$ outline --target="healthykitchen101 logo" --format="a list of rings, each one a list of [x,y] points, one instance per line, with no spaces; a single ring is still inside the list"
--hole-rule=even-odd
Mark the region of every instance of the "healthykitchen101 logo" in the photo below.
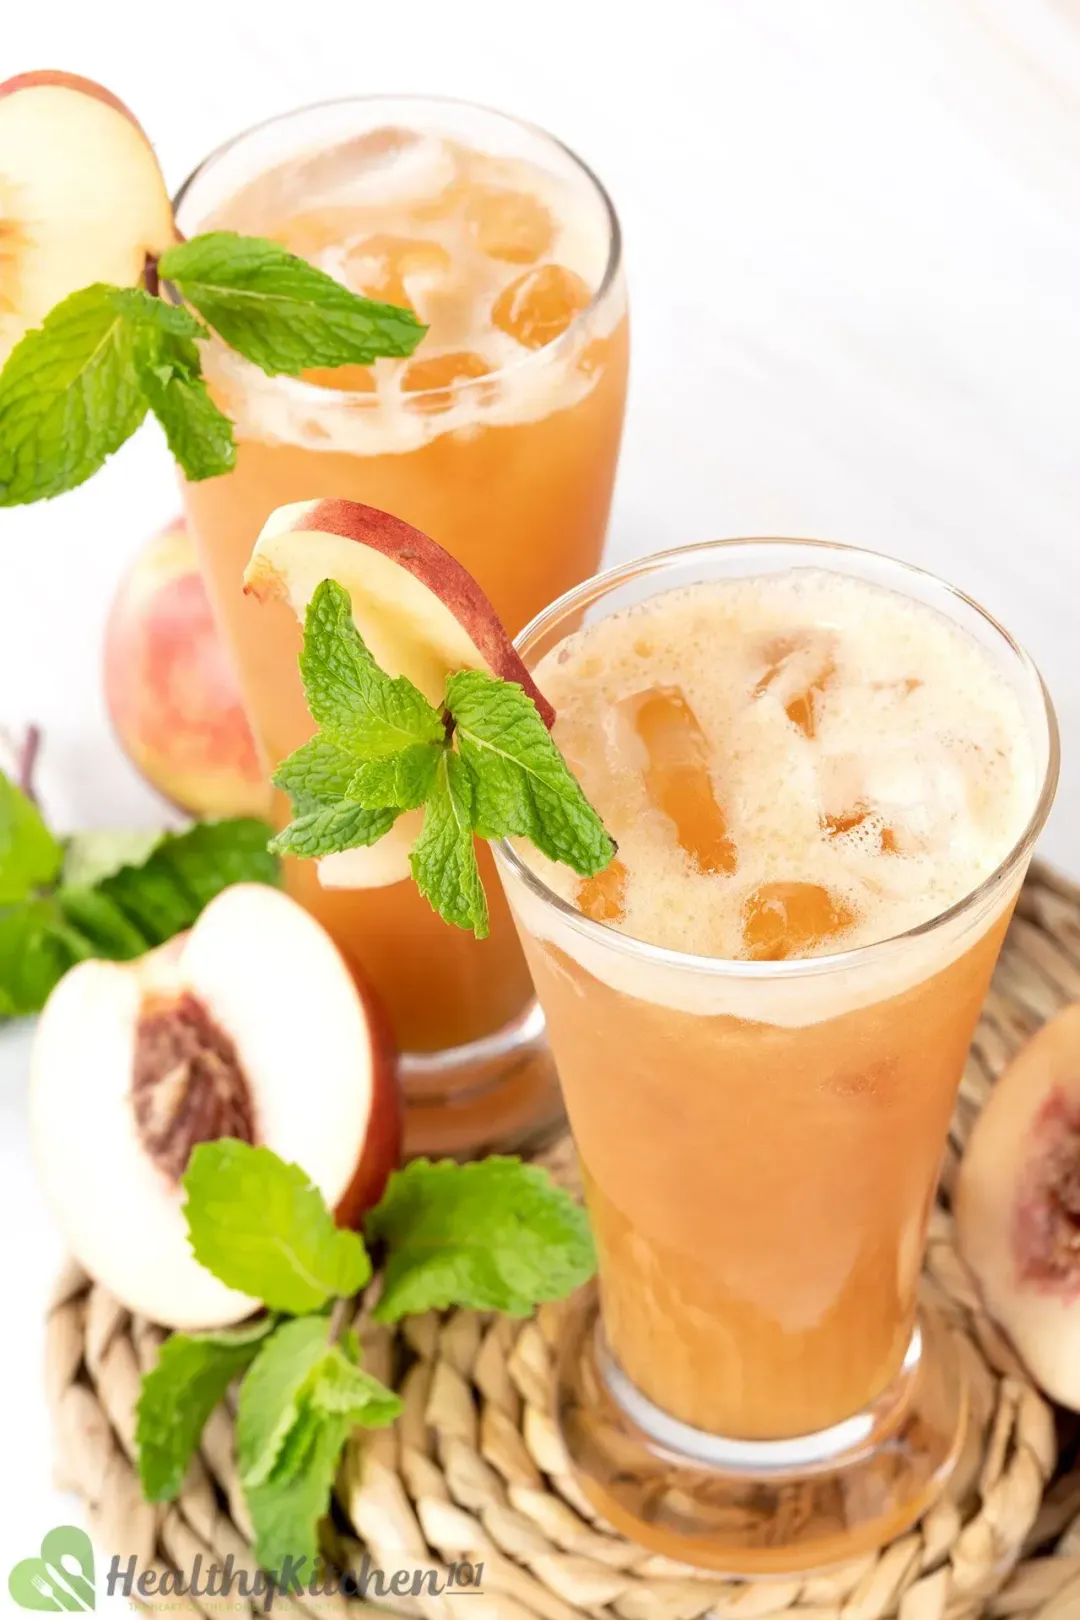
[[[26,1610],[52,1612],[84,1612],[95,1609],[94,1553],[89,1536],[77,1527],[67,1525],[54,1528],[43,1538],[39,1556],[27,1558],[16,1564],[10,1573],[8,1585],[10,1595],[18,1606]]]
[[[451,1590],[455,1596],[482,1592],[483,1563],[456,1562],[445,1566],[413,1566],[390,1571],[374,1565],[366,1552],[358,1569],[340,1572],[320,1566],[309,1572],[309,1558],[287,1558],[274,1572],[237,1567],[231,1554],[221,1562],[205,1563],[200,1553],[189,1572],[176,1569],[138,1569],[136,1556],[112,1559],[104,1581],[107,1597],[121,1595],[151,1609],[160,1600],[190,1597],[200,1600],[204,1612],[211,1612],[206,1600],[238,1598],[258,1601],[264,1613],[270,1613],[278,1596],[316,1599],[343,1596],[366,1598],[437,1596]],[[39,1556],[22,1560],[11,1572],[8,1585],[11,1597],[22,1609],[51,1612],[85,1612],[96,1607],[94,1556],[89,1536],[75,1526],[59,1526],[44,1536]]]

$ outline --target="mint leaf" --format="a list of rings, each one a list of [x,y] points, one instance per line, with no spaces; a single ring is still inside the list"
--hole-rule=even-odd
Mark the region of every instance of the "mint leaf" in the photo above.
[[[73,964],[88,957],[130,960],[192,925],[208,900],[235,882],[279,882],[278,864],[266,847],[271,828],[257,819],[240,819],[197,824],[183,833],[86,833],[70,840],[65,851],[57,844],[63,863],[58,886],[45,893],[44,862],[38,868],[39,891],[6,910],[0,903],[0,1019],[39,1011],[55,984]]]
[[[357,761],[384,758],[416,744],[443,741],[444,729],[440,715],[406,676],[392,678],[377,665],[354,625],[349,594],[331,579],[319,583],[308,605],[300,665],[309,712],[331,740],[354,753]]]
[[[273,1310],[299,1314],[320,1309],[334,1296],[351,1296],[369,1280],[372,1271],[362,1240],[353,1232],[337,1228],[320,1193],[299,1165],[287,1164],[269,1149],[226,1138],[196,1145],[182,1181],[188,1196],[184,1208],[191,1246],[196,1259],[228,1286],[263,1300]]]
[[[77,833],[68,839],[65,849],[62,879],[64,883],[79,887],[93,886],[127,865],[138,866],[144,863],[166,835],[159,829],[142,831],[91,830]]]
[[[192,925],[206,904],[224,889],[237,882],[261,882],[273,885],[280,881],[279,867],[267,847],[271,829],[257,818],[240,818],[196,824],[182,833],[161,835],[140,866],[124,865],[101,881],[97,890],[115,904],[152,945],[162,943]]]
[[[91,887],[65,885],[57,891],[53,900],[62,923],[77,934],[84,944],[77,955],[112,960],[130,960],[143,954],[151,947],[152,941],[108,895]]]
[[[131,435],[143,420],[147,406],[135,372],[134,349],[137,327],[127,306],[116,302],[117,289],[100,282],[70,295],[51,310],[40,327],[27,332],[13,349],[0,373],[0,505],[14,505],[54,496],[85,482]]]
[[[177,286],[186,303],[191,304],[231,347],[272,375],[279,373],[294,375],[309,367],[368,364],[380,356],[408,356],[427,330],[410,311],[359,297],[336,280],[268,239],[213,231],[168,249],[159,261],[159,274]]]
[[[238,1469],[245,1489],[265,1483],[276,1471],[284,1446],[306,1407],[369,1427],[381,1427],[396,1420],[402,1405],[400,1398],[357,1365],[360,1350],[352,1333],[338,1345],[329,1343],[327,1317],[308,1316],[283,1324],[263,1347],[241,1386],[237,1417],[236,1439]]]
[[[595,1256],[585,1211],[541,1169],[514,1158],[494,1157],[470,1164],[417,1160],[392,1175],[380,1205],[368,1216],[365,1229],[370,1240],[385,1245],[383,1294],[374,1314],[382,1321],[394,1321],[404,1315],[455,1306],[525,1315],[538,1303],[562,1298],[586,1281],[595,1271]]]
[[[326,1514],[342,1448],[354,1426],[381,1427],[394,1421],[402,1409],[401,1399],[358,1366],[359,1350],[355,1335],[348,1332],[339,1344],[330,1344],[326,1317],[308,1317],[280,1326],[248,1372],[241,1387],[236,1431],[238,1468],[254,1530],[257,1555],[264,1568],[279,1569],[287,1557],[315,1559],[318,1553],[318,1521]]]
[[[53,987],[82,954],[57,930],[58,914],[50,899],[28,901],[0,913],[0,1018],[22,1017],[40,1010]]]
[[[409,747],[384,759],[371,760],[361,763],[347,788],[349,797],[368,807],[393,806],[402,809],[416,808],[424,804],[434,789],[443,748],[440,743],[421,743]]]
[[[0,772],[0,906],[21,901],[38,889],[51,883],[59,872],[63,859],[63,848],[49,831],[35,804],[4,773]]]
[[[342,1450],[353,1424],[341,1414],[328,1414],[305,1402],[281,1449],[274,1469],[264,1482],[245,1488],[245,1498],[252,1523],[257,1560],[265,1570],[280,1570],[287,1558],[308,1560],[308,1576],[318,1556],[318,1523],[329,1511],[331,1493]]]
[[[351,1332],[344,1336],[340,1344],[332,1347],[329,1354],[315,1371],[310,1393],[311,1402],[322,1412],[346,1415],[352,1423],[366,1427],[383,1427],[393,1423],[400,1414],[403,1405],[401,1397],[359,1366],[360,1348],[355,1334]]]
[[[254,1359],[264,1338],[275,1327],[272,1317],[232,1331],[197,1335],[172,1334],[163,1344],[156,1367],[144,1376],[137,1406],[136,1437],[139,1473],[144,1496],[151,1502],[174,1499],[179,1492],[207,1420],[230,1384]]]
[[[486,938],[489,932],[486,898],[480,877],[473,837],[473,788],[467,768],[458,754],[444,749],[439,759],[434,786],[426,805],[422,830],[410,854],[411,872],[421,892],[444,920],[464,929],[472,929],[478,939]]]
[[[531,700],[519,686],[469,669],[449,677],[445,703],[454,720],[457,745],[474,781],[474,827],[480,837],[499,838],[514,834],[529,838],[545,855],[588,877],[604,869],[615,855],[615,846],[577,783]]]
[[[194,908],[191,921],[216,894],[235,883],[252,882],[275,886],[280,883],[280,867],[266,847],[271,828],[259,818],[242,817],[196,823],[185,831],[163,837],[141,870],[153,869],[166,874],[181,887]]]
[[[299,1418],[301,1397],[313,1379],[314,1372],[329,1356],[328,1318],[318,1315],[301,1317],[281,1325],[261,1348],[240,1388],[236,1424],[236,1452],[239,1475],[245,1488],[266,1482],[273,1471],[287,1437]]]
[[[272,783],[288,795],[297,811],[327,808],[340,803],[346,798],[357,767],[355,755],[319,733],[281,763],[273,774]]]
[[[207,338],[209,334],[206,327],[181,306],[167,302],[139,287],[109,287],[110,301],[115,311],[137,331],[155,331],[164,335],[188,339]]]
[[[318,858],[334,853],[375,843],[388,831],[397,818],[398,812],[391,808],[369,809],[352,801],[337,806],[305,813],[293,820],[272,841],[269,847],[274,854],[289,854],[304,858]]]
[[[141,390],[164,431],[169,448],[188,480],[197,481],[223,474],[235,466],[236,450],[232,424],[211,398],[203,374],[198,348],[191,338],[159,330],[149,330],[142,334],[133,354]]]

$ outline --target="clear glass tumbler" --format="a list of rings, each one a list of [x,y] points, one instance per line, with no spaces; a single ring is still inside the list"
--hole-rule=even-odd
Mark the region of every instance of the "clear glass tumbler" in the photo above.
[[[717,960],[648,945],[586,917],[552,893],[508,843],[498,847],[498,864],[545,1014],[580,1162],[599,1258],[599,1293],[580,1309],[562,1352],[558,1419],[585,1492],[616,1527],[673,1557],[739,1574],[775,1574],[820,1568],[880,1545],[915,1520],[941,1490],[960,1449],[966,1405],[962,1370],[945,1329],[920,1299],[920,1269],[944,1142],[969,1043],[1024,873],[1057,785],[1058,747],[1054,713],[1036,668],[1007,632],[967,597],[924,572],[867,552],[813,542],[731,541],[689,547],[617,568],[565,595],[523,631],[518,644],[530,667],[579,626],[676,587],[810,566],[856,576],[932,606],[981,644],[1016,692],[1030,733],[1039,786],[1026,830],[990,877],[953,907],[901,936],[829,956],[771,962]]]
[[[306,107],[244,132],[208,157],[182,186],[176,205],[180,230],[234,229],[273,237],[373,296],[412,304],[430,329],[412,360],[271,378],[214,340],[203,347],[210,390],[236,425],[237,466],[223,477],[184,486],[184,502],[217,613],[237,664],[247,708],[269,769],[308,738],[312,728],[297,675],[298,627],[284,604],[258,605],[241,593],[242,573],[265,518],[281,504],[317,497],[346,497],[392,512],[435,538],[475,575],[511,632],[599,565],[624,416],[629,334],[618,220],[600,181],[566,147],[541,130],[480,107],[430,97],[370,97]],[[321,921],[385,1006],[401,1050],[410,1150],[461,1153],[524,1140],[558,1108],[558,1095],[524,959],[497,884],[492,881],[491,936],[485,943],[442,923],[409,881],[366,890],[323,888],[313,863],[288,863],[287,886]]]

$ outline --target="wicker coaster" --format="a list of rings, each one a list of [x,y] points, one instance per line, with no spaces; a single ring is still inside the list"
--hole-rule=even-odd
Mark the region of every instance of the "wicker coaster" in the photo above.
[[[482,1590],[377,1600],[379,1609],[448,1620],[570,1620],[582,1614],[631,1620],[756,1620],[785,1615],[840,1620],[1080,1620],[1080,1419],[1050,1409],[986,1315],[952,1244],[947,1202],[963,1143],[996,1075],[1032,1030],[1080,992],[1080,888],[1036,866],[1025,888],[973,1046],[952,1127],[940,1205],[933,1216],[925,1284],[945,1313],[968,1364],[974,1413],[967,1446],[949,1493],[913,1531],[875,1555],[810,1580],[731,1582],[651,1554],[607,1530],[575,1487],[550,1415],[553,1346],[560,1309],[547,1307],[527,1323],[460,1312],[408,1320],[395,1332],[357,1318],[370,1370],[402,1391],[406,1410],[394,1428],[352,1443],[342,1465],[325,1550],[345,1567],[358,1568],[365,1550],[374,1566],[390,1571],[483,1562]],[[46,1377],[54,1420],[57,1481],[82,1496],[92,1534],[104,1549],[137,1556],[140,1568],[190,1569],[199,1552],[205,1566],[232,1553],[235,1568],[252,1567],[246,1511],[235,1473],[231,1414],[221,1406],[207,1425],[202,1451],[177,1502],[160,1509],[142,1502],[133,1465],[133,1410],[141,1371],[152,1363],[163,1332],[128,1313],[75,1268],[58,1283],[48,1323]],[[335,1617],[374,1612],[371,1602],[339,1598],[278,1601],[278,1613]],[[565,1138],[542,1159],[569,1186],[576,1181],[572,1150]],[[174,1612],[221,1614],[211,1602],[169,1598]]]

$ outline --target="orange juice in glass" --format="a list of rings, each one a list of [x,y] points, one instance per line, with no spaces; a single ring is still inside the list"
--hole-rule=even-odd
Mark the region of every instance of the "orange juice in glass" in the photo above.
[[[1007,634],[972,602],[924,573],[869,553],[805,542],[755,541],[689,547],[616,570],[568,594],[518,638],[523,657],[558,714],[554,735],[620,846],[613,865],[586,881],[524,847],[499,846],[499,865],[546,1015],[580,1161],[599,1254],[599,1307],[579,1315],[564,1348],[559,1399],[563,1436],[587,1494],[618,1528],[669,1555],[741,1575],[805,1571],[868,1551],[910,1525],[941,1489],[957,1456],[966,1408],[962,1375],[945,1329],[919,1302],[919,1271],[942,1150],[968,1046],[1023,873],[1057,781],[1054,717],[1035,668]]]
[[[184,488],[185,504],[220,621],[235,656],[250,717],[270,768],[307,738],[312,729],[297,674],[300,630],[286,606],[259,607],[241,595],[242,572],[264,520],[278,505],[314,497],[346,497],[392,512],[434,537],[475,575],[511,633],[597,566],[607,522],[624,411],[629,342],[618,223],[603,187],[573,154],[542,131],[481,108],[436,99],[375,97],[309,107],[255,128],[219,149],[188,179],[176,202],[182,232],[227,228],[272,237],[369,297],[411,307],[430,329],[412,358],[272,378],[213,340],[203,350],[210,390],[236,426],[237,462],[231,474]],[[525,1136],[557,1109],[557,1095],[527,969],[497,883],[492,882],[491,937],[483,942],[445,926],[408,882],[364,890],[323,887],[311,864],[289,863],[287,886],[322,922],[383,1002],[404,1055],[409,1145],[415,1150],[464,1151]]]

